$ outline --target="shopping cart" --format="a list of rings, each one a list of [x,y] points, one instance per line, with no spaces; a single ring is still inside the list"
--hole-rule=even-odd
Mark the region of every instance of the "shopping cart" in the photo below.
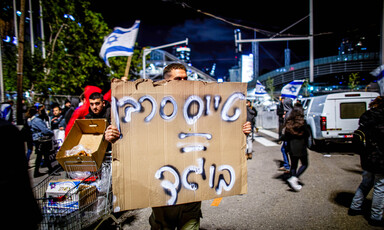
[[[59,169],[50,175],[37,185],[33,189],[35,197],[43,214],[43,219],[40,225],[40,229],[55,229],[64,230],[83,229],[101,220],[99,224],[96,228],[106,219],[111,218],[115,221],[117,230],[121,227],[117,220],[112,214],[112,196],[111,183],[112,179],[111,172],[111,156],[107,156],[98,170],[95,161],[77,163],[79,162],[65,162],[65,172]]]

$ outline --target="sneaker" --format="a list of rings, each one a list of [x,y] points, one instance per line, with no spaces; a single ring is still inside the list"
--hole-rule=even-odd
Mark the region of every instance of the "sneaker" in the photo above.
[[[286,168],[283,166],[279,168],[278,171],[290,171],[290,169],[288,168]]]
[[[383,220],[377,220],[369,218],[368,223],[370,224],[368,225],[375,226],[379,226],[384,227],[384,223]]]
[[[351,216],[363,215],[364,214],[362,210],[357,210],[350,208],[348,210],[348,215]]]
[[[289,184],[294,191],[299,192],[301,190],[302,186],[298,184],[298,178],[293,176],[291,177],[287,180]]]

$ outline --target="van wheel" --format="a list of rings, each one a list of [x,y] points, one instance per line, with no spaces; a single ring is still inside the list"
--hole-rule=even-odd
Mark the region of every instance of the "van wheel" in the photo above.
[[[310,150],[314,150],[316,145],[315,140],[314,141],[313,136],[310,128],[308,128],[309,134],[307,142],[307,146]]]

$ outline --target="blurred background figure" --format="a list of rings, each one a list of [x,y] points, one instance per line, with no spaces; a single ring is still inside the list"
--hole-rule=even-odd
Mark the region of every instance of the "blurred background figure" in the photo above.
[[[384,117],[384,96],[379,96],[368,105],[370,109],[363,113],[359,120],[359,124],[358,133],[355,131],[356,134],[363,134],[356,144],[355,133],[354,135],[354,143],[357,151],[360,156],[362,169],[363,167],[362,181],[357,190],[354,196],[348,212],[348,214],[352,216],[364,214],[362,208],[363,203],[366,197],[372,188],[374,189],[373,193],[370,217],[368,223],[374,226],[384,226],[383,218],[384,198]]]
[[[1,223],[6,223],[14,225],[19,229],[37,229],[38,223],[43,219],[39,208],[35,200],[31,187],[28,171],[28,167],[24,149],[24,140],[20,138],[21,132],[11,123],[0,118],[0,144],[3,153],[7,153],[12,161],[4,164],[0,168],[1,177],[0,182],[1,189],[0,194],[2,207],[6,210],[0,217]]]
[[[44,155],[44,160],[47,165],[50,175],[53,171],[53,168],[49,159],[49,156],[52,149],[52,144],[53,130],[49,129],[45,120],[47,116],[45,110],[45,105],[37,103],[28,110],[27,114],[29,126],[31,127],[32,137],[33,142],[35,147],[36,158],[35,165],[34,177],[38,177],[44,175],[39,172],[39,170],[43,155]]]
[[[4,102],[0,105],[0,117],[5,120],[12,123],[14,122],[13,113],[13,108],[14,102],[12,100],[8,100],[10,101]]]
[[[252,159],[253,145],[254,136],[255,120],[257,115],[257,111],[256,110],[252,105],[250,100],[247,100],[246,104],[247,106],[247,122],[248,120],[251,124],[252,129],[251,133],[247,135],[247,148],[246,153],[247,159]]]

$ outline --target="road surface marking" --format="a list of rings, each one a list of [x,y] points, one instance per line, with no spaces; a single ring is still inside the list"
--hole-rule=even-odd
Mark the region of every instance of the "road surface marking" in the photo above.
[[[215,207],[219,206],[220,202],[221,202],[222,198],[216,198],[216,200],[215,198],[211,204],[211,206],[217,206]]]
[[[280,138],[279,137],[278,133],[273,132],[269,130],[261,129],[259,129],[259,133],[260,132],[276,139]]]
[[[269,147],[274,146],[278,146],[278,144],[276,144],[276,143],[269,140],[263,137],[261,137],[259,136],[255,138],[255,142],[256,141],[260,143],[265,146]]]

